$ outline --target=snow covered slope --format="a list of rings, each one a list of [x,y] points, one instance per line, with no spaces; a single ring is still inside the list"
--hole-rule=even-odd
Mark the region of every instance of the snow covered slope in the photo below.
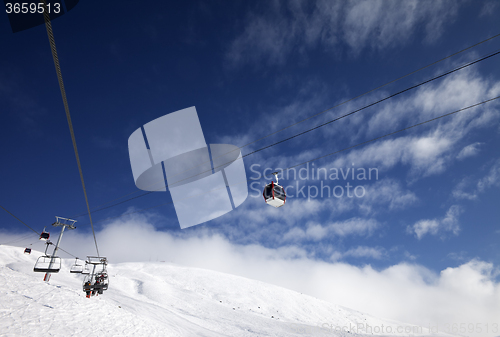
[[[40,252],[33,251],[31,255],[25,255],[20,247],[0,246],[0,336],[242,336],[355,336],[365,334],[391,336],[444,336],[423,328],[392,321],[380,319],[289,290],[257,281],[203,269],[189,268],[160,262],[109,264],[108,269],[110,280],[109,290],[100,296],[87,299],[82,289],[82,275],[68,273],[73,260],[65,260],[60,273],[53,274],[49,283],[42,282],[43,273],[33,273],[33,266]]]

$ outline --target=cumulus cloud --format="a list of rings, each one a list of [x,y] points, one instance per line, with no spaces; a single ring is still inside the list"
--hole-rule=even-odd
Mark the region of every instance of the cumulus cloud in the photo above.
[[[157,260],[168,261],[182,265],[209,269],[241,276],[281,286],[341,305],[382,317],[425,326],[438,324],[443,330],[447,322],[468,322],[495,323],[500,315],[500,285],[496,279],[499,270],[491,263],[478,260],[473,260],[435,272],[417,264],[401,262],[378,271],[369,265],[360,267],[338,262],[330,263],[312,258],[301,248],[293,245],[272,249],[256,244],[240,245],[232,243],[220,235],[214,235],[202,230],[172,233],[159,231],[141,215],[110,223],[96,234],[102,256],[107,256],[111,264],[122,262]],[[65,233],[62,244],[67,250],[80,257],[95,253],[92,235],[80,233],[76,230]],[[346,251],[351,257],[371,255],[371,258],[377,258],[377,250],[362,246]]]
[[[327,142],[332,145],[330,151],[339,150],[459,109],[500,95],[500,84],[482,76],[475,69],[462,70],[439,81],[424,86],[406,96],[396,97],[369,109],[365,110],[296,138],[252,155],[252,162],[260,164],[264,167],[285,168],[328,154],[323,145],[319,148],[318,143]],[[401,164],[408,168],[408,181],[413,182],[426,177],[443,173],[457,161],[477,152],[479,144],[473,143],[467,148],[463,148],[463,139],[473,131],[497,125],[500,118],[500,99],[456,114],[396,135],[323,159],[315,163],[324,167],[350,167],[353,162],[358,167],[375,167],[383,171],[387,171]],[[270,108],[272,124],[277,129],[281,129],[321,110],[328,98],[324,90],[320,90],[321,94],[313,90],[306,90],[306,94],[296,98],[287,104]],[[377,92],[311,119],[299,126],[303,129],[324,123],[387,96],[389,93]],[[284,139],[297,131],[292,128],[268,138],[265,142],[252,144],[243,151],[247,153],[269,143]],[[238,135],[237,139],[244,139],[245,143],[252,139],[258,139],[268,132],[259,125],[255,124],[248,128],[248,134]],[[227,137],[220,142],[236,144],[243,142]],[[284,146],[293,147],[293,152],[280,151]]]
[[[475,143],[465,146],[459,153],[457,156],[457,159],[462,160],[462,159],[476,155],[479,153],[479,146],[483,144],[484,143],[476,142]]]
[[[259,243],[271,247],[278,247],[289,242],[320,242],[327,241],[333,238],[340,239],[349,235],[362,236],[371,235],[381,226],[374,217],[380,214],[407,209],[419,201],[417,197],[413,192],[403,187],[397,180],[385,178],[371,182],[363,180],[350,183],[363,188],[363,194],[358,193],[359,197],[354,197],[352,186],[349,198],[346,193],[341,197],[317,193],[322,187],[317,188],[318,181],[310,180],[306,181],[280,180],[288,193],[286,206],[278,209],[264,205],[262,194],[263,183],[250,187],[250,196],[245,203],[236,210],[214,220],[213,225],[205,227],[208,232],[221,234],[239,244]],[[309,253],[313,254],[324,251],[324,246],[311,244],[307,249]],[[327,186],[345,186],[345,181],[323,181]],[[311,186],[317,189],[312,191],[317,197],[309,197],[308,190]],[[297,186],[303,189],[305,196],[297,196]],[[351,212],[356,212],[357,216],[353,217]],[[374,180],[377,175],[373,173]]]
[[[405,209],[413,205],[418,201],[418,197],[411,191],[402,187],[400,182],[394,179],[385,178],[378,181],[373,184],[367,185],[364,187],[366,192],[363,198],[352,201],[360,211],[366,214],[372,214],[379,213],[383,211],[389,211]]]
[[[406,164],[410,169],[408,173],[412,180],[434,174],[442,173],[447,166],[448,162],[446,154],[451,150],[452,141],[442,136],[425,134],[420,136],[403,136],[398,138],[382,140],[368,145],[363,148],[350,151],[347,155],[342,156],[333,161],[332,165],[337,166],[344,166],[346,162],[350,162],[354,161],[363,165],[380,168],[382,170],[388,170],[399,164]]]
[[[428,234],[431,235],[436,235],[440,234],[443,238],[444,232],[451,232],[455,235],[458,235],[460,228],[458,221],[458,217],[462,211],[461,207],[457,205],[452,205],[449,209],[446,214],[442,219],[427,219],[421,220],[416,223],[412,226],[407,226],[407,233],[414,234],[420,240],[424,236]]]
[[[482,106],[463,111],[434,123],[414,129],[395,138],[386,138],[353,150],[339,156],[331,162],[331,166],[341,167],[353,162],[360,166],[377,167],[383,170],[388,170],[399,164],[404,164],[409,168],[408,175],[410,181],[441,173],[451,166],[458,157],[454,154],[460,151],[458,147],[464,138],[474,130],[495,125],[500,117],[497,100]],[[371,113],[368,123],[366,113],[351,116],[347,125],[341,124],[332,126],[326,136],[352,135],[346,140],[353,144],[377,137],[382,135],[459,109],[500,95],[500,85],[483,78],[473,71],[462,71],[438,83],[420,88],[413,95],[403,98],[391,100]],[[461,155],[472,154],[478,145],[474,145]],[[366,97],[361,104],[372,102],[373,97]]]
[[[411,0],[402,2],[390,0],[336,1],[320,0],[312,3],[307,1],[292,1],[288,2],[276,1],[268,5],[264,13],[250,12],[242,32],[232,41],[225,57],[233,66],[249,62],[265,62],[269,64],[282,64],[291,53],[298,52],[303,54],[306,50],[318,48],[338,53],[338,49],[347,46],[348,51],[357,54],[366,49],[382,50],[406,44],[423,28],[425,43],[435,42],[441,35],[445,26],[453,22],[461,5],[461,1],[421,1]]]

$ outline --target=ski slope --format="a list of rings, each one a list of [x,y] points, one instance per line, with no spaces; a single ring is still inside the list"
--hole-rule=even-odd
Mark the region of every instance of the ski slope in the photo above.
[[[43,253],[32,250],[31,255],[25,255],[20,247],[0,246],[0,336],[358,336],[362,335],[399,336],[450,336],[440,333],[433,333],[426,328],[378,318],[270,284],[213,271],[158,262],[108,264],[109,290],[102,295],[88,299],[82,290],[82,275],[68,273],[73,260],[63,260],[62,270],[57,274],[53,274],[49,283],[42,282],[44,274],[32,272],[36,258]]]

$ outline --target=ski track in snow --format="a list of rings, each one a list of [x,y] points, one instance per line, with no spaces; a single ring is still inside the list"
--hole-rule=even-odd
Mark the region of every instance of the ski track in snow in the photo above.
[[[33,273],[33,266],[37,257],[44,254],[33,250],[31,255],[25,255],[21,247],[0,246],[0,336],[205,336],[323,336],[354,337],[364,335],[345,331],[335,331],[332,327],[349,327],[365,324],[372,326],[411,326],[398,322],[381,319],[273,285],[219,272],[164,263],[125,263],[108,265],[109,289],[101,295],[88,299],[82,289],[82,275],[68,273],[73,260],[63,260],[61,272],[52,275],[49,283],[43,282],[44,273]],[[411,336],[450,336],[443,334],[431,334],[423,327],[420,333],[413,331]],[[399,336],[408,337],[408,334],[378,334],[372,335]]]

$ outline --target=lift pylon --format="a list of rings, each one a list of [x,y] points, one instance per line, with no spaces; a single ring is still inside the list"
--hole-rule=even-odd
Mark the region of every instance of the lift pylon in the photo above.
[[[41,256],[37,261],[34,267],[34,272],[45,272],[44,281],[48,282],[50,279],[51,273],[59,272],[60,268],[61,261],[57,254],[58,249],[62,238],[63,233],[66,227],[69,229],[75,229],[76,220],[60,217],[56,216],[56,222],[53,223],[52,226],[57,227],[61,227],[61,231],[54,249],[51,255],[48,254],[46,248],[45,256]],[[47,248],[52,243],[47,242]]]

